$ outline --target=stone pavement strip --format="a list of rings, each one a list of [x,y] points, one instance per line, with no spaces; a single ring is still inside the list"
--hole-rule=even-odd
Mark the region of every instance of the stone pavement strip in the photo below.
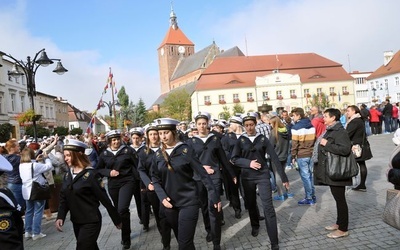
[[[318,202],[313,206],[298,206],[296,202],[304,197],[304,190],[298,172],[294,170],[287,171],[291,186],[291,190],[295,195],[294,199],[289,199],[285,201],[274,201],[277,214],[280,243],[281,249],[293,250],[300,249],[400,249],[400,231],[384,223],[381,218],[386,198],[386,190],[393,187],[386,179],[386,174],[388,159],[394,147],[391,139],[394,134],[384,134],[369,137],[374,158],[367,162],[368,173],[367,182],[367,192],[361,192],[353,191],[348,187],[347,200],[349,208],[349,236],[334,240],[326,237],[327,232],[324,227],[335,223],[336,213],[335,203],[328,187],[316,186]],[[260,233],[258,237],[251,237],[251,229],[247,212],[244,212],[241,219],[235,219],[233,209],[227,206],[224,200],[224,215],[226,223],[223,228],[221,245],[223,249],[270,249],[269,239],[265,227],[265,222],[261,223]],[[67,219],[62,233],[55,231],[54,220],[50,221],[43,220],[42,231],[47,237],[34,241],[30,239],[24,242],[25,248],[34,250],[75,249],[76,243],[71,222]],[[138,222],[134,201],[132,198],[131,210],[132,240],[131,249],[144,249],[149,250],[162,249],[161,239],[156,229],[153,218],[152,218],[149,232],[143,232],[142,227]],[[115,228],[105,210],[102,206],[103,226],[98,241],[99,249],[121,249],[120,240],[120,231]],[[206,234],[200,214],[195,237],[195,244],[197,249],[212,249],[212,244],[205,241]],[[171,249],[177,249],[177,244],[174,236],[171,243]]]

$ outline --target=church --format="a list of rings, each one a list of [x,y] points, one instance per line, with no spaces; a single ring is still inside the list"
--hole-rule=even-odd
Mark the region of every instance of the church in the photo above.
[[[282,54],[247,56],[237,46],[226,50],[221,50],[215,42],[200,51],[196,52],[194,43],[189,39],[179,27],[175,12],[171,8],[170,19],[170,26],[163,40],[157,50],[158,56],[161,94],[153,105],[153,111],[159,111],[164,99],[174,91],[185,89],[191,96],[192,112],[205,111],[211,113],[213,118],[219,119],[224,110],[232,111],[233,105],[241,105],[245,111],[257,111],[262,112],[286,110],[290,110],[296,107],[303,107],[306,111],[310,109],[312,100],[324,98],[329,101],[329,106],[341,109],[355,103],[354,84],[354,79],[343,67],[340,63],[335,62],[315,53]]]

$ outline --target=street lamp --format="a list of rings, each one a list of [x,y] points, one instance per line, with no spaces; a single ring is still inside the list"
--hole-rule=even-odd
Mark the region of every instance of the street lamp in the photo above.
[[[106,104],[109,110],[109,116],[112,117],[113,115],[113,108],[115,105],[120,106],[120,102],[119,104],[118,100],[113,101],[115,102],[108,101],[108,102],[103,101],[102,104],[103,104],[102,107],[105,107],[104,103],[105,104]],[[117,126],[117,123],[116,118],[117,120],[115,113],[114,115],[114,125],[116,130]]]
[[[8,55],[0,51],[0,55],[12,59],[14,63],[12,70],[7,75],[17,78],[23,75],[25,75],[27,82],[27,87],[28,95],[30,98],[32,110],[35,111],[34,104],[34,96],[36,96],[36,91],[35,78],[37,69],[41,66],[45,67],[57,61],[57,65],[53,72],[61,75],[69,71],[62,66],[60,59],[49,59],[44,49],[42,49],[36,53],[33,59],[29,56],[27,57],[27,61],[18,60],[9,54]],[[34,139],[37,143],[37,138],[36,119],[33,119],[32,123],[34,132]],[[19,68],[21,68],[23,72],[19,71]]]

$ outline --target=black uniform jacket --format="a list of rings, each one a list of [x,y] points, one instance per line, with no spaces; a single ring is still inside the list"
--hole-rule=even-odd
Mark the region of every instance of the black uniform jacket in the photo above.
[[[101,202],[102,204],[107,210],[111,218],[115,225],[121,224],[121,221],[117,209],[112,204],[105,190],[101,185],[101,179],[96,170],[90,167],[88,167],[77,174],[75,178],[72,178],[72,174],[69,170],[64,176],[62,187],[60,194],[60,202],[57,219],[61,219],[64,221],[69,210],[72,223],[81,224],[101,222],[101,214],[98,208]]]
[[[171,199],[171,204],[176,207],[183,207],[187,206],[198,205],[199,203],[196,187],[196,183],[193,177],[195,171],[200,177],[208,192],[209,199],[215,204],[219,202],[219,194],[217,194],[212,181],[203,166],[197,158],[193,150],[185,143],[178,143],[169,156],[165,151],[168,161],[173,170],[169,170],[165,159],[161,149],[156,152],[152,170],[152,179],[158,198],[162,201],[168,197]]]
[[[232,157],[231,161],[237,166],[241,167],[241,179],[254,180],[264,179],[266,176],[269,180],[270,176],[269,169],[265,155],[267,154],[270,156],[272,163],[276,166],[281,166],[281,164],[276,153],[275,152],[274,148],[269,141],[267,137],[257,132],[253,142],[248,137],[247,133],[243,133],[238,139],[232,153]],[[282,167],[277,167],[277,171],[281,178],[283,183],[288,182],[288,179]],[[257,160],[257,162],[261,164],[261,168],[257,170],[250,168],[250,162],[253,160]]]
[[[314,181],[315,185],[321,185],[344,186],[352,186],[352,178],[342,181],[333,181],[328,177],[327,172],[327,159],[326,152],[330,152],[334,154],[339,155],[345,156],[351,154],[351,142],[348,134],[340,122],[336,122],[336,124],[332,126],[327,128],[326,132],[323,138],[327,139],[327,143],[324,147],[320,144],[314,146],[318,146],[318,164],[314,166]]]
[[[137,154],[135,150],[129,146],[122,145],[115,154],[108,148],[100,154],[98,163],[96,168],[102,176],[110,177],[111,170],[115,170],[119,171],[119,175],[115,177],[109,178],[109,186],[114,187],[128,181],[139,181],[140,179],[139,174],[137,170],[138,162],[138,158]]]
[[[141,180],[143,185],[145,186],[141,188],[146,188],[147,190],[148,185],[152,183],[151,178],[151,172],[150,172],[153,162],[153,158],[155,154],[155,153],[152,149],[148,149],[144,147],[144,148],[138,151],[139,160],[138,171],[140,175]]]
[[[10,190],[6,188],[0,188],[0,248],[4,249],[23,250],[23,231],[24,223],[22,219],[21,206],[17,202],[14,196]]]
[[[227,170],[232,179],[236,176],[227,158],[222,146],[220,139],[213,133],[209,133],[209,134],[205,142],[199,137],[195,136],[187,141],[187,144],[194,150],[195,154],[203,165],[211,166],[215,173],[209,176],[214,180],[222,178],[220,168],[220,166]],[[198,181],[201,179],[196,173],[194,179]]]

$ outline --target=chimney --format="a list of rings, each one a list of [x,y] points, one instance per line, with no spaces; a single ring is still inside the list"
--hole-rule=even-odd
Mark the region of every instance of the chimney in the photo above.
[[[393,57],[394,54],[393,51],[385,51],[384,54],[384,66],[385,66],[390,62]]]

